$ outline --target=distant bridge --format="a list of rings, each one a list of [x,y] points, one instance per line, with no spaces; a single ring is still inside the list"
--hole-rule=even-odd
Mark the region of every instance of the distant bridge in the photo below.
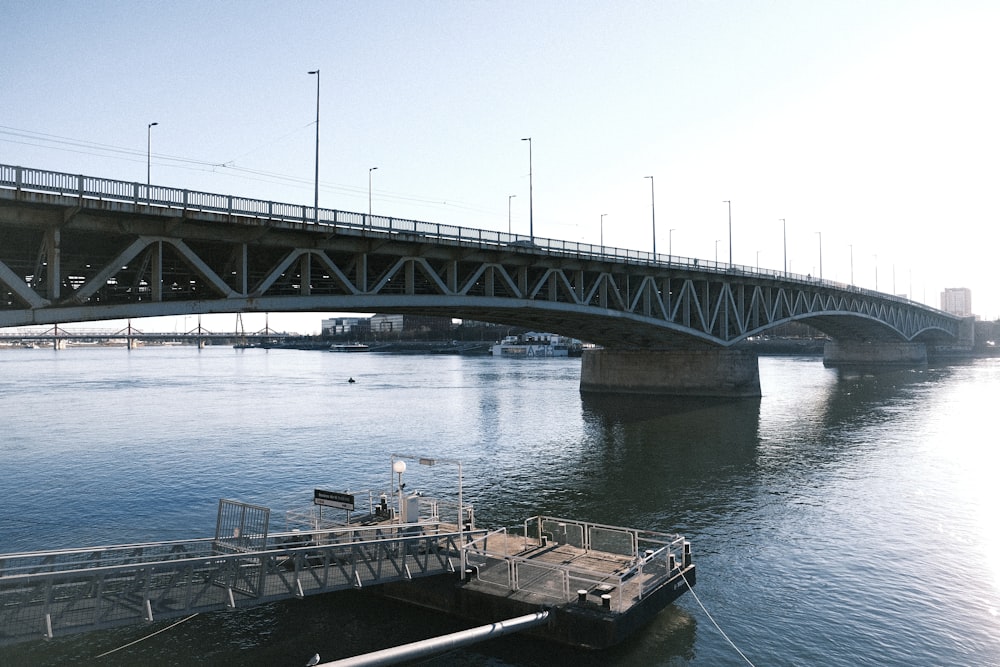
[[[872,348],[896,350],[888,356],[913,360],[915,351],[928,345],[972,345],[962,319],[907,299],[813,277],[683,257],[350,212],[0,165],[0,327],[200,313],[335,311],[427,314],[518,325],[576,337],[601,345],[612,353],[634,351],[727,351],[748,338],[787,322],[804,322],[832,337],[843,359],[870,358]]]
[[[32,346],[41,345],[61,348],[70,345],[100,344],[133,346],[137,344],[186,344],[203,346],[207,344],[222,345],[226,344],[264,347],[275,346],[293,342],[305,345],[306,337],[293,334],[268,331],[247,332],[235,331],[231,332],[213,331],[200,327],[183,332],[148,332],[129,326],[120,329],[74,328],[69,329],[54,325],[50,327],[24,327],[0,329],[0,346]],[[316,339],[314,347],[329,347],[330,343]],[[307,337],[310,344],[314,341],[313,337]]]

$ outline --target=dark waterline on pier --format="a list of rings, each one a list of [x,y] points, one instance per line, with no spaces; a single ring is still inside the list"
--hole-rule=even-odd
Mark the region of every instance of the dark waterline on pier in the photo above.
[[[762,399],[756,401],[581,398],[578,359],[519,361],[437,356],[337,355],[312,351],[152,348],[0,351],[0,406],[5,432],[0,445],[0,552],[211,535],[219,497],[265,504],[279,511],[309,504],[313,488],[386,486],[389,454],[400,451],[462,460],[465,496],[474,503],[480,525],[509,525],[536,513],[682,533],[692,541],[699,572],[698,597],[748,658],[761,665],[1000,665],[1000,493],[992,411],[1000,385],[1000,361],[988,359],[955,366],[856,375],[827,369],[815,358],[761,358]],[[302,665],[316,651],[326,661],[468,627],[459,621],[351,592],[202,616],[101,660],[96,663]],[[745,665],[690,595],[684,596],[627,645],[596,656],[513,636],[423,663],[446,665]],[[0,664],[81,664],[170,624],[165,622],[0,648]],[[453,494],[454,473],[442,468],[423,482],[429,494]]]

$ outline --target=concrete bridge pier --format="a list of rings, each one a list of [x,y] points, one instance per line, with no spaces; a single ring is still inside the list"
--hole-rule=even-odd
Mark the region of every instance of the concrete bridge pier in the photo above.
[[[600,349],[583,351],[580,392],[630,394],[744,398],[761,396],[757,355],[749,351],[724,349],[625,350]]]
[[[824,365],[829,367],[857,365],[886,366],[910,366],[926,364],[928,359],[926,345],[922,343],[897,341],[864,342],[864,341],[831,340],[824,345]]]

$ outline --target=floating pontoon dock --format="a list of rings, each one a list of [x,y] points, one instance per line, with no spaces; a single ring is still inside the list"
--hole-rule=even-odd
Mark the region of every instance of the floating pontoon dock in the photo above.
[[[0,644],[152,621],[349,589],[363,589],[479,622],[494,623],[547,610],[545,622],[524,631],[567,644],[600,650],[623,641],[696,582],[690,546],[683,536],[544,516],[532,517],[514,529],[476,530],[472,508],[463,504],[460,466],[457,504],[416,495],[403,496],[405,463],[393,455],[394,493],[315,491],[313,506],[305,511],[285,513],[286,531],[269,534],[269,508],[221,499],[214,538],[0,555]],[[447,461],[419,458],[424,466]]]

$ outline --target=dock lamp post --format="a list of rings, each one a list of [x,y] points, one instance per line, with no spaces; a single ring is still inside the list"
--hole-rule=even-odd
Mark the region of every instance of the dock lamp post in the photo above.
[[[402,506],[403,508],[403,484],[401,480],[402,476],[406,469],[406,462],[402,460],[393,460],[392,465],[392,470],[397,476],[397,498],[400,521],[402,521],[403,517]]]
[[[463,478],[461,461],[454,459],[450,459],[442,458],[438,459],[421,457],[418,460],[421,465],[433,466],[438,462],[455,464],[458,468],[458,518],[459,546],[461,553],[461,565],[462,579],[464,580],[467,566],[466,557],[467,559],[466,550],[462,548],[464,545],[464,518],[463,495]]]
[[[516,197],[516,194],[512,194],[508,196],[508,233],[509,237],[512,233],[511,224],[511,202],[514,197]]]
[[[153,122],[148,124],[147,129],[147,202],[149,198],[150,176],[151,170],[151,128],[158,125],[158,122]]]
[[[307,72],[311,75],[315,74],[317,78],[316,99],[316,123],[315,156],[314,193],[314,221],[318,223],[318,190],[319,168],[320,125],[320,69]]]
[[[732,234],[731,211],[731,200],[724,200],[724,203],[727,203],[728,207],[728,224],[729,246],[729,266],[732,267]]]
[[[463,477],[461,460],[445,458],[417,457],[399,454],[392,454],[392,469],[399,479],[398,485],[400,498],[402,502],[402,490],[401,475],[406,469],[406,464],[403,458],[415,459],[420,465],[433,466],[439,463],[448,463],[457,465],[458,469],[458,519],[459,545],[464,544],[464,518],[463,495]],[[466,556],[462,549],[462,578],[465,574]],[[400,516],[402,512],[400,508]]]
[[[369,168],[368,201],[368,224],[371,228],[372,206],[372,172],[378,169],[378,166]]]
[[[529,145],[529,234],[531,242],[534,243],[533,226],[533,177],[532,154],[532,141],[531,137],[522,138],[522,141],[527,141]]]
[[[455,459],[439,458],[419,457],[418,462],[420,465],[433,466],[439,463],[448,463],[457,465],[458,469],[458,522],[459,540],[460,546],[464,541],[464,519],[463,496],[463,482],[462,465],[460,461]],[[465,570],[463,562],[463,576]]]
[[[652,222],[652,251],[655,261],[656,251],[656,239],[655,216],[655,199],[654,176],[645,176],[644,178],[650,179],[651,185],[651,200]]]

